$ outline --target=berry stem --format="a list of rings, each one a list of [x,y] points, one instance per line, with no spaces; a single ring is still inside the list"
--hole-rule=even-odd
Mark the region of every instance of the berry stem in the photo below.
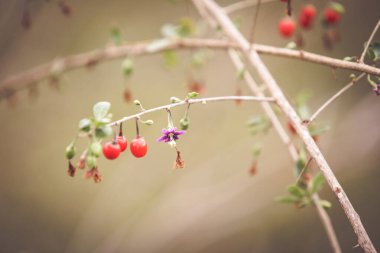
[[[136,130],[136,138],[140,138],[139,129],[139,125],[138,124],[139,118],[137,117],[135,118]]]

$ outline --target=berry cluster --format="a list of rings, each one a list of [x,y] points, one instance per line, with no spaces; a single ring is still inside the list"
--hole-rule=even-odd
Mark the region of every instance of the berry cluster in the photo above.
[[[290,16],[291,11],[287,11],[288,15],[279,21],[278,26],[278,30],[281,36],[288,39],[292,37],[296,34],[297,36],[297,45],[302,47],[302,40],[301,29],[305,31],[312,29],[316,19],[317,15],[317,11],[316,7],[312,4],[308,4],[303,6],[302,6],[299,12],[297,20]],[[344,8],[341,4],[334,2],[330,2],[324,9],[321,18],[321,23],[324,29],[324,33],[323,37],[325,44],[329,42],[329,47],[337,40],[335,35],[336,33],[336,27],[339,23],[341,19],[341,14],[344,13]],[[280,0],[283,2],[288,2],[287,9],[291,8],[288,1]]]

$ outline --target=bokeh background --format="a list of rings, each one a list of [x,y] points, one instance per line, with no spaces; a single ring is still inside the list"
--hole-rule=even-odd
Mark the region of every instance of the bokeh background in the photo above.
[[[77,123],[81,118],[90,116],[93,104],[102,100],[111,101],[115,119],[134,113],[138,108],[124,102],[122,94],[126,85],[131,88],[134,97],[140,99],[145,107],[149,108],[167,103],[170,96],[183,97],[187,91],[186,61],[190,58],[188,51],[181,51],[179,66],[169,69],[163,66],[162,55],[136,57],[135,73],[129,81],[125,81],[120,68],[121,60],[103,63],[90,70],[82,69],[64,74],[58,92],[45,82],[38,84],[38,98],[30,99],[27,91],[19,92],[17,105],[10,108],[5,101],[1,101],[0,148],[1,173],[0,182],[0,252],[67,252],[331,252],[330,246],[316,212],[311,206],[298,211],[292,206],[274,202],[274,197],[286,194],[286,186],[294,182],[293,165],[285,147],[272,129],[267,135],[251,137],[245,123],[251,116],[264,114],[258,104],[248,102],[238,106],[231,102],[191,106],[191,128],[178,143],[187,167],[182,170],[172,170],[175,153],[169,146],[155,142],[166,122],[165,111],[149,115],[156,123],[150,127],[142,127],[141,131],[149,143],[149,153],[145,159],[134,159],[128,151],[115,161],[100,160],[100,168],[105,180],[98,184],[82,179],[80,172],[75,178],[68,177],[64,149],[77,132]],[[0,0],[0,79],[63,56],[101,48],[110,43],[110,28],[115,24],[120,25],[125,41],[138,41],[160,37],[161,26],[167,23],[175,23],[183,16],[199,17],[189,1],[132,1],[69,1],[73,8],[73,15],[68,18],[62,15],[55,1],[10,1]],[[379,226],[380,201],[378,193],[380,133],[379,97],[375,96],[366,81],[361,81],[320,115],[319,121],[330,124],[331,130],[321,138],[319,145],[359,214],[376,247],[380,248]],[[309,106],[314,110],[329,97],[349,81],[349,71],[335,70],[314,64],[267,56],[262,56],[289,98],[294,99],[298,92],[306,90],[314,94]],[[305,34],[306,50],[339,58],[361,54],[363,46],[379,17],[380,2],[376,0],[356,1],[343,1],[347,11],[341,22],[341,40],[331,52],[322,47],[320,26]],[[235,94],[236,72],[225,52],[214,52],[202,70],[197,73],[206,84],[205,97]],[[277,22],[284,15],[283,4],[276,1],[262,5],[256,32],[256,42],[283,47],[287,42],[277,34]],[[329,189],[325,187],[320,195],[334,204],[329,211],[344,252],[361,252],[361,248],[353,248],[357,243],[347,219]],[[264,143],[256,176],[250,176],[248,172],[252,161],[252,146],[258,142]],[[253,12],[251,8],[234,14],[242,17],[242,32],[249,34]],[[23,11],[29,3],[32,23],[31,29],[25,31],[20,24]],[[135,135],[132,121],[126,124],[128,140]],[[185,109],[179,107],[173,111],[174,119],[179,120]],[[327,1],[313,1],[321,11]],[[293,5],[296,11],[303,2],[295,0]],[[234,1],[217,1],[224,6]],[[249,91],[244,86],[243,93],[248,95]]]

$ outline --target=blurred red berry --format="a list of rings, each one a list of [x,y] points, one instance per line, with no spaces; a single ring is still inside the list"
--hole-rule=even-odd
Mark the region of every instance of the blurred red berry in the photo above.
[[[331,8],[326,8],[323,13],[323,16],[326,23],[331,24],[335,24],[339,22],[340,20],[340,13],[339,13],[335,10]]]
[[[304,6],[301,10],[299,17],[299,24],[305,29],[309,29],[312,25],[314,21],[316,14],[316,9],[313,5],[309,4],[309,5]]]
[[[295,30],[296,26],[294,20],[288,17],[286,17],[280,21],[278,25],[278,29],[280,33],[283,37],[288,38],[292,36]]]

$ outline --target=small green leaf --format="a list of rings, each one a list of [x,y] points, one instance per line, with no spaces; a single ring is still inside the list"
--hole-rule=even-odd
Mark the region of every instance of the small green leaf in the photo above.
[[[192,36],[195,32],[195,27],[193,23],[192,19],[188,18],[182,18],[179,22],[179,24],[176,30],[177,30],[177,34],[181,37],[188,37]]]
[[[380,43],[378,42],[374,42],[370,44],[368,49],[367,52],[368,57],[373,61],[375,61],[375,62],[380,60]]]
[[[244,80],[244,77],[246,73],[246,69],[244,67],[242,68],[238,71],[238,75],[237,75],[239,80]]]
[[[95,104],[93,108],[93,113],[96,119],[97,120],[99,121],[100,120],[107,116],[109,110],[111,106],[111,104],[109,102],[103,101]]]
[[[252,149],[253,158],[256,159],[260,156],[262,149],[262,145],[259,143],[255,143],[255,144]]]
[[[332,205],[329,201],[325,200],[320,200],[320,204],[323,208],[328,209],[332,207]]]
[[[294,196],[299,198],[303,198],[306,194],[305,190],[304,190],[297,185],[290,185],[287,190],[288,190],[288,192]]]
[[[345,13],[345,9],[343,5],[337,2],[330,2],[329,7],[330,5],[330,9],[331,8],[337,12],[341,14]]]
[[[164,60],[164,64],[168,67],[175,67],[177,65],[178,61],[176,52],[172,50],[165,50],[163,54]]]
[[[242,21],[242,17],[241,16],[237,16],[237,17],[233,19],[233,23],[238,30],[241,28]]]
[[[311,136],[319,136],[324,133],[328,131],[331,128],[327,125],[314,125],[314,124],[309,127],[309,132]]]
[[[154,124],[154,121],[149,119],[150,120],[142,121],[140,122],[142,123],[149,126]]]
[[[310,193],[313,194],[319,191],[323,186],[325,182],[325,179],[323,175],[319,172],[314,176],[314,177],[311,184]]]
[[[80,130],[85,132],[89,132],[91,127],[91,120],[87,118],[84,118],[80,120],[79,124],[79,128]]]
[[[131,76],[133,72],[134,66],[133,60],[129,58],[126,58],[122,63],[122,70],[125,77],[129,77]]]
[[[201,67],[204,63],[207,57],[207,53],[203,50],[200,50],[192,54],[191,62],[192,66],[197,67]]]
[[[120,45],[122,40],[122,38],[120,28],[115,26],[116,27],[112,27],[110,32],[111,38],[115,45]]]
[[[74,157],[76,153],[74,144],[73,142],[71,143],[66,147],[65,154],[67,159],[69,160],[73,158]]]
[[[300,158],[296,161],[295,172],[296,172],[296,176],[299,176],[305,166],[306,162],[304,159]]]
[[[300,199],[294,196],[290,195],[286,196],[280,196],[275,198],[275,201],[282,203],[286,203],[284,204],[291,203],[296,203],[300,201]]]
[[[192,91],[194,92],[191,92],[187,94],[187,98],[190,99],[196,98],[199,94],[199,93]]]
[[[100,143],[98,142],[93,142],[90,147],[91,154],[96,157],[99,157],[102,151],[102,147]]]
[[[140,104],[142,103],[138,100],[134,100],[133,103],[138,106],[142,105]]]
[[[252,135],[255,135],[259,133],[267,133],[271,125],[267,117],[263,116],[255,116],[246,122],[248,123],[246,123],[250,130]]]
[[[104,138],[113,134],[111,133],[113,132],[111,127],[107,125],[103,126],[99,128],[96,128],[95,131],[95,136],[98,138]]]

